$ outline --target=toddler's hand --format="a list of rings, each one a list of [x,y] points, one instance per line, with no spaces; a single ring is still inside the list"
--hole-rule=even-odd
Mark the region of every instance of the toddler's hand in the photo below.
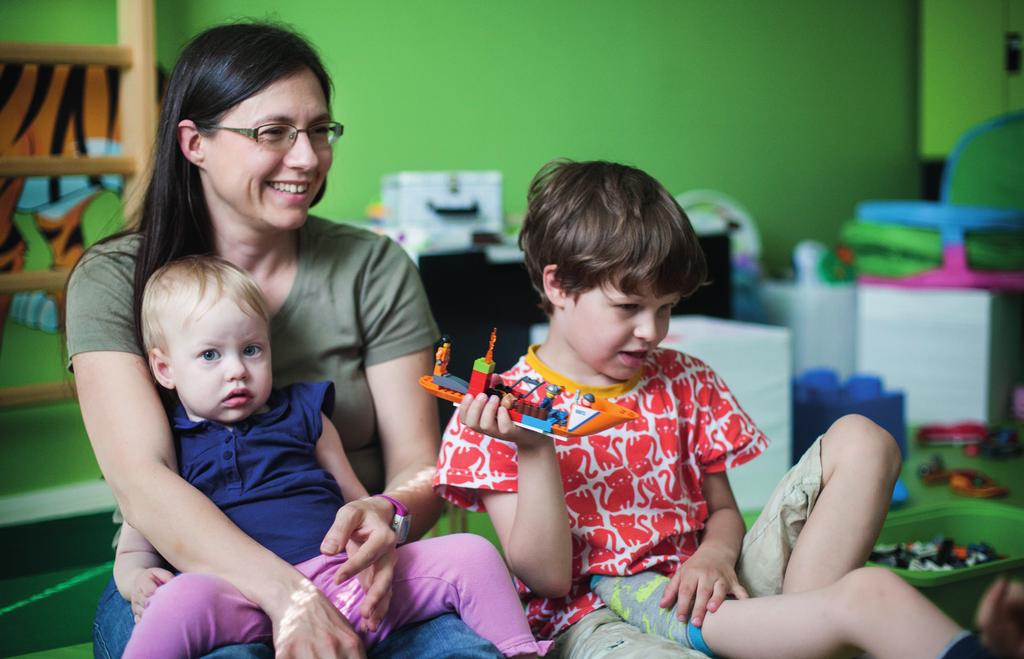
[[[712,548],[704,546],[680,566],[666,587],[660,604],[661,608],[669,608],[676,604],[678,620],[684,621],[688,618],[693,625],[699,627],[703,624],[705,613],[716,611],[729,594],[739,599],[745,599],[749,596],[739,581],[732,563],[718,554]]]
[[[173,578],[173,574],[165,569],[157,567],[141,569],[136,573],[131,594],[131,607],[136,624],[140,621],[149,599],[158,587],[166,583]]]
[[[524,448],[531,448],[551,443],[551,439],[544,434],[525,429],[515,424],[506,408],[501,406],[498,396],[489,396],[481,393],[475,396],[468,394],[463,398],[459,407],[458,416],[461,423],[478,432],[513,443]]]

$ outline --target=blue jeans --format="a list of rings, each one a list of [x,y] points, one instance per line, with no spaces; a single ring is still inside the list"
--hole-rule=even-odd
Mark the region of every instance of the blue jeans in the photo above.
[[[369,654],[370,659],[394,659],[439,658],[456,656],[471,659],[496,659],[502,656],[492,644],[476,634],[455,614],[446,614],[434,619],[400,628],[374,647]],[[99,601],[93,628],[94,655],[99,659],[120,659],[134,626],[130,603],[122,598],[111,578]],[[273,649],[266,645],[256,643],[218,648],[206,656],[210,659],[273,659]]]

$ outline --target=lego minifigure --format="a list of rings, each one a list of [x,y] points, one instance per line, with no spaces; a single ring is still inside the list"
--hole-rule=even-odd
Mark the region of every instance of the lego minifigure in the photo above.
[[[435,354],[435,362],[433,372],[433,376],[444,376],[447,372],[451,350],[451,339],[447,334],[443,334],[438,342]]]

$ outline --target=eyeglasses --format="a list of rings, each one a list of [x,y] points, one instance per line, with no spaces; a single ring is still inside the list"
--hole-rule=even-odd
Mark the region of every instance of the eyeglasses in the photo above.
[[[299,129],[289,124],[268,124],[253,128],[236,128],[218,125],[211,125],[205,128],[210,129],[228,130],[245,136],[256,141],[259,145],[269,149],[280,150],[288,150],[295,142],[299,133],[306,133],[313,147],[329,149],[342,135],[344,131],[343,125],[337,122],[324,122],[310,126],[305,129]]]

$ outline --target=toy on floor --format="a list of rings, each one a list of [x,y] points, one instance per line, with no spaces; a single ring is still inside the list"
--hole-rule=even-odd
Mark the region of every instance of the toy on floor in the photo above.
[[[931,485],[948,482],[949,478],[949,472],[945,467],[944,460],[937,454],[933,454],[927,463],[922,463],[918,468],[918,474],[922,481],[926,485]]]
[[[890,501],[890,508],[897,508],[905,504],[909,499],[909,491],[902,479],[897,479]]]
[[[917,571],[945,571],[977,565],[1005,558],[997,553],[994,548],[985,543],[970,544],[965,546],[955,544],[954,539],[940,535],[927,542],[917,542],[897,544],[877,544],[870,554],[869,560],[886,566]]]
[[[932,446],[945,445],[962,446],[965,455],[972,457],[982,456],[997,459],[1021,455],[1022,449],[1018,440],[1018,434],[1013,428],[998,426],[988,426],[982,422],[965,421],[951,424],[931,424],[920,426],[916,436],[918,444]]]
[[[451,340],[444,335],[436,348],[434,371],[431,375],[421,376],[419,384],[434,396],[454,403],[457,408],[466,394],[476,395],[482,393],[498,396],[512,419],[517,425],[551,435],[565,437],[591,435],[639,417],[639,413],[592,394],[578,391],[566,409],[556,407],[555,402],[563,389],[550,383],[544,389],[542,400],[532,403],[527,399],[545,383],[528,377],[522,378],[510,386],[505,384],[495,372],[493,351],[496,340],[496,328],[491,333],[487,353],[476,360],[468,382],[447,372],[447,367],[451,353]]]
[[[934,485],[948,482],[952,491],[957,494],[979,498],[990,498],[1003,496],[1009,493],[1008,488],[999,485],[991,478],[982,472],[972,469],[957,469],[947,470],[941,456],[936,454],[931,456],[928,462],[918,466],[918,474],[925,485]]]
[[[953,492],[961,495],[980,498],[989,498],[1005,496],[1009,492],[1008,488],[998,485],[992,478],[980,471],[972,469],[955,469],[950,472],[949,484]]]
[[[964,445],[982,442],[988,436],[988,428],[985,423],[969,421],[947,424],[929,424],[923,425],[918,429],[916,437],[918,443],[928,445]]]
[[[1002,459],[1014,457],[1021,455],[1023,449],[1018,440],[1018,433],[1010,427],[994,427],[981,442],[968,444],[963,447],[964,454],[970,457],[983,457],[993,459]]]

